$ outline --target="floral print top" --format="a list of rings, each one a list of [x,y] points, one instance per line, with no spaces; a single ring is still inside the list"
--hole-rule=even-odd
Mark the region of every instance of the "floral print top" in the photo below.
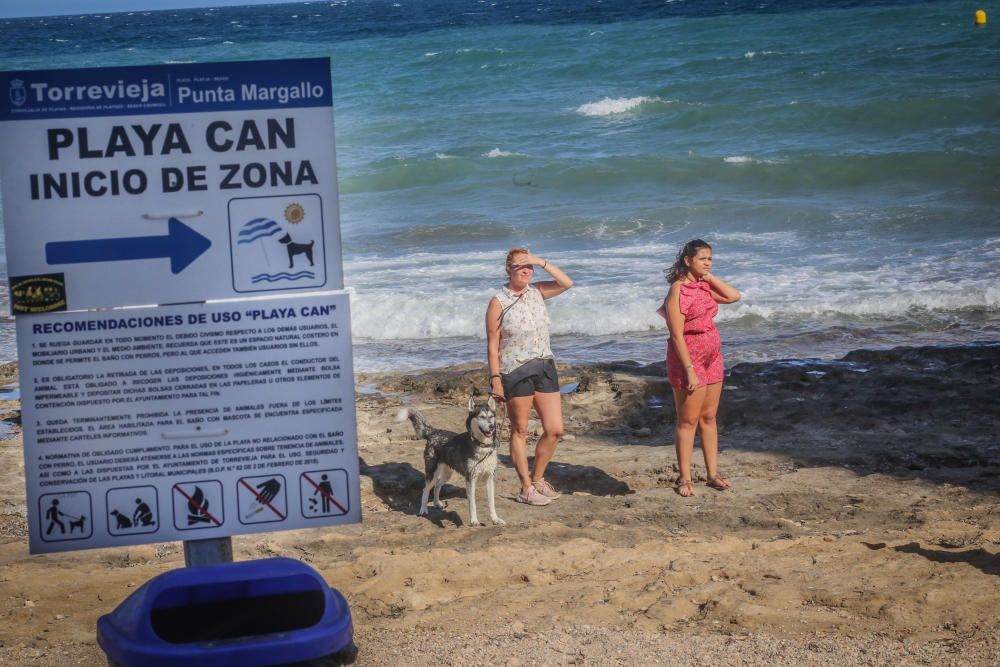
[[[508,374],[530,360],[538,358],[553,358],[549,340],[550,319],[542,295],[536,287],[529,285],[520,296],[505,286],[495,295],[501,305],[500,346],[501,373]]]
[[[684,335],[703,333],[716,329],[714,318],[718,312],[718,304],[712,297],[711,287],[708,282],[700,280],[681,283],[679,299],[680,312],[685,316],[684,329]]]
[[[721,340],[713,319],[718,311],[718,303],[713,299],[710,285],[705,280],[685,282],[680,285],[679,308],[684,318],[683,336],[692,366],[702,385],[710,385],[724,381],[724,361],[721,352]],[[666,358],[667,374],[672,386],[683,389],[688,385],[686,369],[670,339],[668,337]],[[666,320],[666,300],[658,312]]]

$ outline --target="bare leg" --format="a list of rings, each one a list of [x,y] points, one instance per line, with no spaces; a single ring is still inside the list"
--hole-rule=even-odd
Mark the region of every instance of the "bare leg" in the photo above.
[[[507,410],[511,425],[510,455],[521,484],[521,492],[527,494],[532,487],[532,483],[529,471],[526,450],[527,431],[529,418],[534,397],[527,397],[516,397],[507,399]]]
[[[708,480],[712,480],[718,473],[718,434],[716,418],[722,392],[723,384],[722,382],[706,386],[706,393],[698,421]]]
[[[532,482],[543,479],[546,468],[554,455],[559,438],[564,434],[564,424],[561,406],[561,396],[559,392],[534,393],[534,406],[542,423],[543,433],[536,445],[533,467],[531,478]]]
[[[691,480],[691,462],[695,436],[706,392],[706,387],[702,386],[693,392],[673,387],[676,411],[675,446],[678,462],[680,480]],[[682,496],[694,495],[689,486],[685,490],[678,487]]]

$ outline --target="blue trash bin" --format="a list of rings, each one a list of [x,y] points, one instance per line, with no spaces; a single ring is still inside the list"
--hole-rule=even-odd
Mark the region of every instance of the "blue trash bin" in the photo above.
[[[313,568],[293,559],[275,558],[178,569],[158,575],[143,585],[111,612],[97,620],[97,640],[112,665],[123,667],[166,667],[180,665],[187,667],[266,667],[295,664],[347,664],[354,661],[357,651],[352,640],[352,623],[348,603],[338,591],[331,588]]]

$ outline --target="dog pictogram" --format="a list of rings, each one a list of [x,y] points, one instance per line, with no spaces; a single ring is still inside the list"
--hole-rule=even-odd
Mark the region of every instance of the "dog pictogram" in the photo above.
[[[108,516],[108,532],[114,536],[122,536],[156,532],[159,528],[159,521],[158,514],[159,510],[157,489],[153,486],[138,486],[134,487],[114,488],[109,490],[106,497]]]
[[[316,241],[312,240],[308,243],[297,243],[293,241],[290,234],[286,233],[277,240],[286,246],[289,263],[289,269],[294,268],[294,257],[300,254],[304,254],[309,262],[310,266],[314,266],[313,255],[313,247]]]
[[[68,540],[86,539],[93,536],[91,500],[89,493],[80,491],[51,494],[44,494],[39,497],[39,514],[41,518],[40,532],[42,540],[49,542]]]

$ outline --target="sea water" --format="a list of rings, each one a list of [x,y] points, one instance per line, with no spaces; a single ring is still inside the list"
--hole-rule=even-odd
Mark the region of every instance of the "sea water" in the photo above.
[[[1000,22],[974,26],[975,4],[956,0],[932,2],[645,0],[478,1],[474,0],[339,0],[264,6],[10,20],[1,22],[0,69],[85,67],[319,56],[332,58],[345,281],[351,293],[356,369],[364,371],[423,368],[485,359],[484,316],[488,300],[504,282],[503,261],[507,248],[522,245],[568,272],[577,285],[549,303],[555,352],[561,361],[663,360],[666,327],[655,312],[668,289],[662,273],[685,240],[703,238],[714,246],[715,273],[742,291],[742,301],[719,310],[727,363],[790,357],[833,357],[858,347],[964,343],[1000,339]],[[12,320],[0,321],[0,360],[15,359]],[[7,312],[6,268],[1,266],[3,312]]]

